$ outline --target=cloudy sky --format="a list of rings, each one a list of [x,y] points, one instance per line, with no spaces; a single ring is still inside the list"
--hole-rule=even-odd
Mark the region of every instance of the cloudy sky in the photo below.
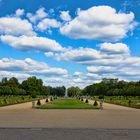
[[[84,87],[95,82],[99,82],[103,78],[117,78],[130,81],[135,81],[140,80],[140,0],[77,0],[75,1],[69,0],[2,0],[0,2],[0,75],[0,79],[3,77],[16,77],[21,81],[31,76],[36,76],[43,79],[43,80],[46,85],[57,86],[61,85],[70,86],[77,86]]]

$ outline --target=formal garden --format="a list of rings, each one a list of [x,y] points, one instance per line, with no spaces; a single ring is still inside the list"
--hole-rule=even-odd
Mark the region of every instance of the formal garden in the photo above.
[[[100,98],[104,99],[104,102],[125,106],[137,108],[140,108],[140,81],[136,82],[132,82],[120,81],[117,79],[109,79],[105,78],[99,83],[95,83],[84,88],[83,89],[78,87],[70,87],[66,89],[67,88],[63,86],[57,87],[53,87],[44,85],[42,79],[39,79],[35,77],[30,77],[20,83],[15,77],[13,77],[9,79],[5,77],[1,80],[0,85],[0,106],[10,105],[15,104],[33,101],[35,101],[48,98],[48,97],[52,97],[54,101],[45,104],[38,107],[36,108],[44,108],[49,109],[53,108],[58,109],[56,108],[69,109],[93,109],[97,108],[97,104],[99,104]],[[95,101],[95,105],[91,105],[87,104],[89,98]],[[67,96],[71,99],[64,99],[66,92],[67,90]],[[87,102],[82,100],[87,99]]]
[[[63,98],[58,98],[60,99],[56,99],[52,101],[48,102],[46,102],[46,103],[42,105],[39,105],[35,108],[42,109],[97,109],[99,108],[95,105],[92,105],[88,104],[88,101],[87,104],[85,100],[85,102],[80,99],[70,98],[65,98],[67,99]]]

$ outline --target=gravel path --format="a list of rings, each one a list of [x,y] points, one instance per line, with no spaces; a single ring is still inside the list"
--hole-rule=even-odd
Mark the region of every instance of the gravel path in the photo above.
[[[80,128],[85,129],[83,128],[100,129],[117,129],[140,129],[140,110],[121,106],[104,103],[104,109],[102,110],[76,110],[78,109],[72,110],[67,110],[61,109],[63,110],[56,109],[48,110],[32,109],[31,106],[31,101],[30,103],[26,103],[15,105],[3,107],[0,108],[0,128],[38,128]],[[91,103],[94,101],[90,101]],[[44,101],[43,99],[42,104]]]

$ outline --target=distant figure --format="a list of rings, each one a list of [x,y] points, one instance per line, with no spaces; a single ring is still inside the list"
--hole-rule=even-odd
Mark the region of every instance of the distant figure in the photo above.
[[[32,108],[35,108],[36,102],[37,101],[32,101]]]

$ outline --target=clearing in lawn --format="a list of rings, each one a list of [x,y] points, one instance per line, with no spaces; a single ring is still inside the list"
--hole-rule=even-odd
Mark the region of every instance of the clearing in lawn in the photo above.
[[[77,99],[59,99],[55,100],[46,104],[39,106],[37,106],[37,108],[42,109],[98,109],[98,108],[94,106],[83,102]]]

